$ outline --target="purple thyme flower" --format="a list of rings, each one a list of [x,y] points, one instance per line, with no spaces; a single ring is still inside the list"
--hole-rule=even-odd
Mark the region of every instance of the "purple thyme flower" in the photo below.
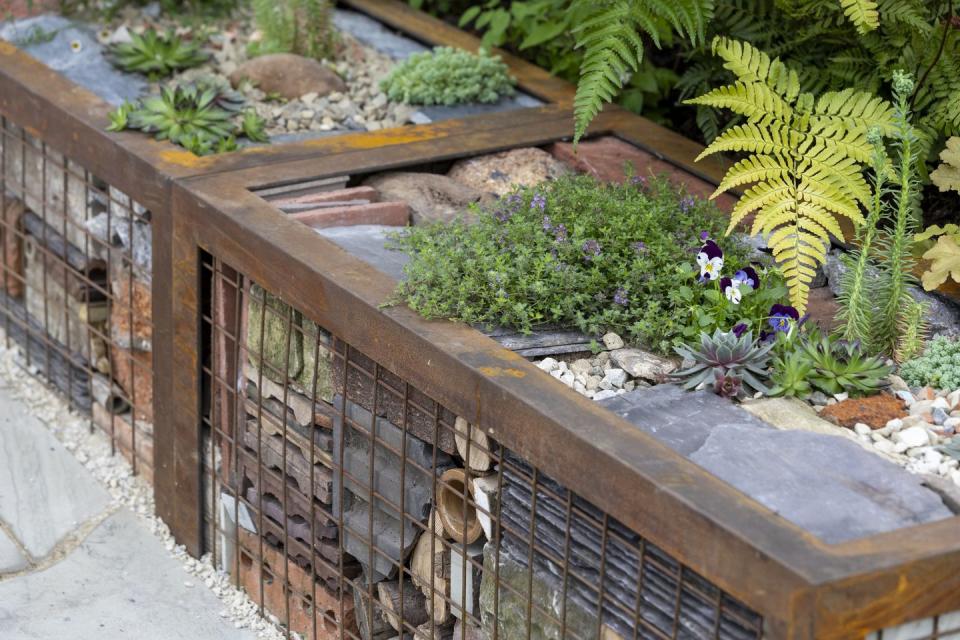
[[[741,322],[732,327],[732,332],[739,338],[748,330],[748,326],[745,322]]]
[[[498,209],[493,214],[496,219],[501,222],[506,222],[513,216],[514,212],[507,209]]]
[[[567,230],[564,224],[560,223],[554,228],[555,238],[556,242],[561,243],[566,242],[567,238]]]
[[[594,260],[592,259],[601,255],[602,251],[600,243],[594,239],[590,239],[585,241],[584,241],[581,248],[587,261]]]
[[[621,306],[626,306],[629,300],[625,289],[621,287],[616,290],[613,299],[614,303]]]
[[[697,263],[700,267],[700,281],[713,280],[718,278],[723,266],[723,253],[719,246],[712,240],[706,240],[705,244],[701,247],[696,258]]]
[[[768,322],[775,332],[788,332],[791,327],[791,323],[799,321],[799,313],[794,307],[787,305],[774,304],[771,308]]]
[[[647,185],[647,179],[641,176],[635,175],[630,180],[631,184],[639,187],[644,189]]]
[[[531,209],[539,209],[541,212],[545,210],[547,204],[545,196],[537,192],[534,196],[531,202]]]
[[[681,213],[687,213],[695,206],[696,202],[695,198],[692,196],[685,196],[679,201],[679,206]]]
[[[641,241],[631,243],[631,247],[636,253],[641,254],[647,252],[647,247],[645,243]]]
[[[553,232],[554,228],[552,224],[549,216],[544,215],[542,221],[542,227],[545,232]]]

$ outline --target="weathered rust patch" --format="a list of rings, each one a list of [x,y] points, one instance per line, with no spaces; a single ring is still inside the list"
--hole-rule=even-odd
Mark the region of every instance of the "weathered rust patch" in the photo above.
[[[11,43],[0,39],[0,55],[6,55],[4,56],[14,55],[19,49]]]
[[[480,367],[479,371],[483,374],[490,377],[505,377],[522,378],[526,376],[526,372],[513,368],[491,367]]]
[[[159,155],[162,161],[171,164],[188,168],[197,169],[202,169],[210,167],[214,164],[214,158],[211,156],[198,156],[187,150],[174,148],[162,150]]]

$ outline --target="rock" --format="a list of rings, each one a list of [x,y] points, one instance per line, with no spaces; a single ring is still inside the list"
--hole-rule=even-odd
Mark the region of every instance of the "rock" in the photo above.
[[[869,425],[862,423],[856,423],[854,427],[855,432],[860,435],[869,435],[872,433],[872,429]]]
[[[450,178],[479,191],[503,196],[511,192],[516,185],[531,187],[545,181],[557,178],[567,172],[566,167],[546,152],[537,148],[529,147],[475,157],[458,161],[447,174]]]
[[[943,408],[939,407],[936,407],[933,409],[932,416],[935,424],[940,425],[944,425],[949,418],[949,416]]]
[[[616,397],[617,393],[611,389],[602,389],[597,391],[593,397],[593,401],[600,401],[605,400]]]
[[[944,297],[932,292],[927,292],[917,287],[910,287],[909,291],[911,296],[916,300],[927,304],[928,308],[925,318],[929,324],[930,335],[960,336],[960,306]],[[844,252],[838,250],[834,250],[828,253],[824,268],[829,286],[835,295],[839,295],[841,279],[847,268],[839,256]],[[876,280],[879,276],[879,272],[874,268],[867,271],[867,279]]]
[[[951,410],[957,408],[960,403],[960,388],[948,394],[946,397],[947,402]]]
[[[808,398],[811,403],[815,405],[826,406],[829,399],[827,395],[822,392],[818,391],[814,391]]]
[[[602,379],[598,376],[592,375],[587,377],[586,381],[585,386],[588,391],[595,391],[598,389]],[[957,420],[960,422],[960,419]]]
[[[537,367],[544,371],[548,372],[552,371],[557,368],[559,362],[555,359],[549,357],[535,364]]]
[[[601,338],[606,348],[612,351],[623,348],[624,346],[624,340],[617,334],[612,332],[608,332]]]
[[[825,408],[819,415],[824,418],[844,427],[852,428],[858,423],[864,423],[875,429],[883,428],[889,421],[906,415],[902,401],[888,394],[882,393],[870,397],[841,400]]]
[[[741,408],[763,421],[779,429],[804,431],[842,437],[855,442],[863,446],[870,447],[860,441],[852,430],[835,425],[821,418],[807,403],[795,398],[763,398],[754,400],[743,401]]]
[[[636,348],[615,349],[611,354],[611,358],[614,363],[625,371],[633,378],[639,378],[655,382],[659,382],[677,368],[677,362]]]
[[[231,83],[236,87],[246,78],[264,93],[276,93],[289,100],[294,100],[305,94],[312,93],[323,96],[335,91],[342,91],[346,89],[346,85],[336,73],[316,60],[289,53],[279,53],[256,57],[240,65],[230,76]]]
[[[908,392],[910,391],[909,387],[906,383],[901,377],[894,374],[888,375],[889,389],[894,392],[903,391]]]
[[[895,393],[896,396],[903,401],[906,407],[911,407],[916,400],[913,395],[909,390],[896,390]]]
[[[562,373],[559,380],[568,386],[572,387],[575,381],[575,375],[569,370]]]
[[[390,172],[374,175],[363,183],[378,190],[382,199],[403,201],[409,204],[412,213],[413,223],[417,225],[435,222],[449,222],[458,217],[468,221],[473,219],[474,215],[469,209],[471,204],[484,202],[484,193],[443,175],[421,172]]]
[[[894,442],[905,445],[908,448],[926,446],[930,444],[930,438],[928,432],[923,427],[917,426],[912,426],[898,432],[893,435]]]
[[[614,368],[607,370],[604,379],[615,387],[623,387],[627,380],[627,373],[621,369]]]
[[[578,359],[573,362],[570,366],[571,371],[572,371],[577,375],[582,375],[584,376],[589,375],[593,367],[589,360],[583,359]]]

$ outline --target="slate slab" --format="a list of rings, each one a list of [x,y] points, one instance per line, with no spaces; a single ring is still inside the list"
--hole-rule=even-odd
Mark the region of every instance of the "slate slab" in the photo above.
[[[22,640],[69,638],[73,640],[103,640],[109,638],[136,638],[140,640],[200,639],[209,640],[255,640],[256,631],[236,629],[231,622],[218,616],[225,606],[200,582],[191,588],[186,583],[198,582],[177,561],[167,555],[161,544],[137,520],[131,512],[125,510],[111,516],[97,527],[80,546],[60,562],[45,570],[0,583],[0,638]]]
[[[12,532],[34,558],[45,557],[64,536],[84,522],[103,512],[110,503],[110,497],[82,466],[30,412],[26,406],[12,397],[8,389],[0,388],[0,519],[9,525]]]
[[[147,83],[145,77],[120,72],[103,57],[103,48],[97,40],[94,27],[56,15],[42,15],[0,25],[0,37],[16,44],[32,56],[79,85],[95,93],[112,105],[119,106],[125,99],[134,100],[147,89]]]
[[[2,530],[0,530],[0,576],[18,571],[24,568],[28,565],[28,561],[11,538]]]
[[[671,384],[627,393],[602,404],[778,514],[831,544],[839,543],[953,516],[938,494],[923,485],[923,479],[841,437],[801,430],[775,429],[734,404],[708,392],[686,393]]]
[[[387,248],[389,234],[397,234],[397,227],[380,225],[355,225],[351,226],[323,228],[314,230],[319,234],[332,241],[352,255],[363,260],[396,280],[403,280],[403,269],[410,259],[408,255],[400,251],[391,250]]]

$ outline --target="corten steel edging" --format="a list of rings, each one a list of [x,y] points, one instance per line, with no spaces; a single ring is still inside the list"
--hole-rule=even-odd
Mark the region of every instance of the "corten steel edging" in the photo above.
[[[960,608],[960,543],[955,536],[958,518],[840,545],[828,546],[777,516],[604,409],[560,387],[531,364],[472,329],[454,323],[425,321],[406,308],[377,308],[393,292],[393,280],[282,215],[226,175],[190,181],[175,188],[175,207],[185,220],[177,223],[176,243],[187,247],[176,252],[195,263],[197,250],[202,248],[243,272],[385,366],[425,390],[450,409],[491,431],[494,437],[765,616],[772,638],[844,638],[912,619]],[[195,325],[199,310],[185,303],[178,306],[178,327]],[[199,422],[194,415],[178,426],[192,447]],[[178,348],[189,351],[188,340],[178,337]],[[582,469],[603,469],[603,475],[583,474]]]

